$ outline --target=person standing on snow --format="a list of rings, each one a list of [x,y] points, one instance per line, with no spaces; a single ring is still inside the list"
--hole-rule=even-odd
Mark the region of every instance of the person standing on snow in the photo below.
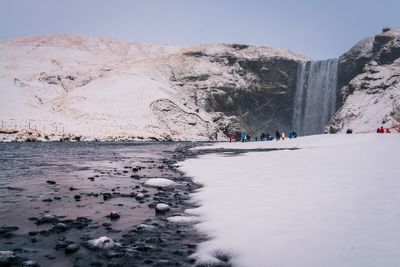
[[[246,134],[243,130],[241,134],[241,139],[242,143],[246,141]]]
[[[278,131],[276,131],[276,141],[279,141],[281,137],[280,132]]]

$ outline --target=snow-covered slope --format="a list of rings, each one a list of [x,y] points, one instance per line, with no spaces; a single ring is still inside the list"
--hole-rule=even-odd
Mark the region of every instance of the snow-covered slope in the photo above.
[[[201,222],[197,225],[198,229],[209,235],[210,239],[200,245],[194,257],[200,262],[221,264],[216,266],[232,266],[225,263],[228,259],[233,266],[244,267],[284,266],[333,267],[375,266],[396,267],[400,261],[400,252],[397,248],[400,241],[398,204],[400,200],[400,169],[394,162],[399,155],[400,143],[400,134],[364,134],[352,135],[339,134],[311,136],[277,142],[217,143],[210,148],[226,148],[219,154],[208,154],[184,161],[180,168],[204,186],[191,197],[200,206],[186,212]],[[238,155],[232,153],[236,148],[241,152],[247,149],[283,149],[263,152],[251,152]],[[287,148],[300,148],[295,151]]]
[[[89,139],[120,138],[124,139],[191,140],[210,140],[240,131],[239,120],[241,114],[209,107],[210,97],[218,88],[245,90],[253,86],[257,78],[255,72],[240,73],[244,68],[237,61],[256,61],[271,62],[277,60],[285,60],[294,64],[307,58],[282,49],[233,45],[206,45],[190,48],[182,48],[163,45],[151,45],[125,42],[108,39],[88,38],[73,36],[43,36],[0,42],[0,108],[1,132],[9,132],[18,131],[21,138],[38,136],[50,138],[66,137],[71,135]],[[228,58],[234,58],[236,62],[229,62]]]
[[[400,29],[393,29],[377,35],[373,38],[368,38],[362,41],[341,57],[339,65],[339,79],[344,86],[341,90],[343,105],[328,125],[327,130],[332,133],[345,131],[350,128],[355,132],[372,132],[381,126],[388,128],[398,128],[400,125]]]

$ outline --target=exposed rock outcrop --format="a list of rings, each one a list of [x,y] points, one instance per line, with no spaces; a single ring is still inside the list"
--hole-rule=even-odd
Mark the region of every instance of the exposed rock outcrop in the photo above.
[[[264,48],[259,48],[243,45],[226,45],[202,47],[185,52],[181,64],[172,65],[172,75],[171,80],[176,88],[187,93],[195,104],[209,112],[220,112],[228,116],[236,116],[242,128],[255,134],[265,131],[274,131],[278,129],[287,131],[291,128],[292,122],[293,106],[298,62],[309,58],[293,55],[288,50],[286,54],[278,54],[274,51],[263,51]]]
[[[386,128],[392,128],[397,127],[400,123],[399,109],[400,101],[400,30],[396,29],[391,29],[383,32],[373,37],[365,39],[340,57],[339,70],[340,81],[343,86],[341,90],[342,106],[331,121],[330,125],[326,129],[330,133],[343,132],[350,128],[358,132],[370,132],[375,130],[382,125]]]

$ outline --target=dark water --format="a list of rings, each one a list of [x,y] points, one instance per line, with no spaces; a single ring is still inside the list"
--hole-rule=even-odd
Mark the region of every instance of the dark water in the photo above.
[[[198,187],[176,170],[174,163],[185,157],[184,151],[192,144],[178,143],[69,143],[0,143],[0,226],[16,226],[19,230],[0,231],[0,250],[10,250],[15,252],[18,258],[15,262],[19,264],[25,260],[33,260],[42,266],[158,266],[167,260],[176,265],[185,266],[190,262],[186,257],[192,253],[198,236],[190,226],[181,227],[167,224],[166,217],[192,207],[187,202],[189,193]],[[104,251],[92,252],[81,246],[83,241],[107,235],[124,245],[124,251],[111,257]],[[159,189],[146,187],[142,184],[149,178],[161,178],[168,178],[176,181],[179,185],[173,189]],[[46,214],[55,215],[62,222],[68,222],[68,229],[61,232],[55,232],[51,230],[55,223],[37,225],[37,221]],[[54,249],[59,239],[80,245],[79,251],[71,255],[66,255],[64,249]],[[158,226],[156,231],[143,235],[134,231],[136,226],[144,222]],[[168,214],[156,215],[153,205],[160,202],[167,203],[173,208]],[[78,217],[84,217],[90,222],[81,229],[70,227],[69,223]],[[148,251],[141,249],[140,244],[152,237],[160,238]],[[122,215],[118,220],[111,220],[106,217],[112,210]],[[145,194],[146,198],[140,201],[134,197],[139,193]],[[104,222],[112,225],[104,226]]]

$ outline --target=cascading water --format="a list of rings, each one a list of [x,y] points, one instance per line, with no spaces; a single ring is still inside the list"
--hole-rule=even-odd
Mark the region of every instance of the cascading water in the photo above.
[[[293,129],[302,135],[308,135],[322,133],[324,128],[336,111],[337,85],[337,73],[338,59],[327,59],[329,60],[324,60],[304,62],[300,63],[298,68],[296,89],[294,102],[293,123]]]

